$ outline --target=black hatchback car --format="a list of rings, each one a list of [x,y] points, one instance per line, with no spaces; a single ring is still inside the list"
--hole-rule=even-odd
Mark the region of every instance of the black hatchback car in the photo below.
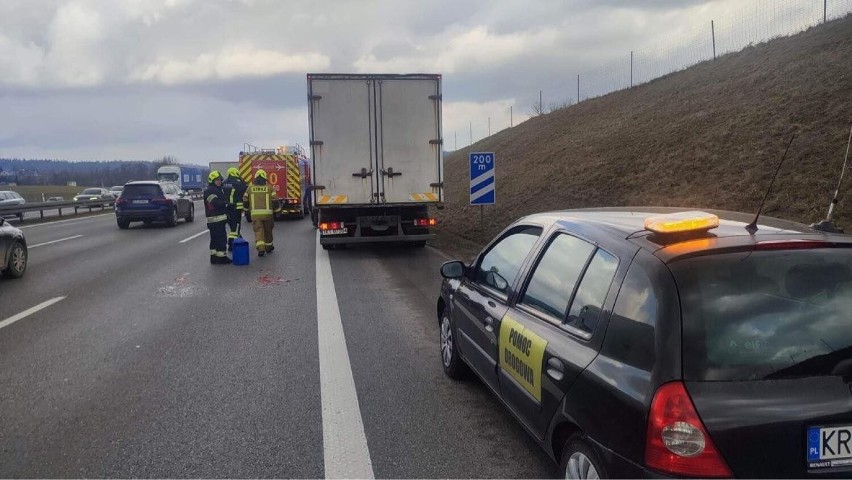
[[[459,379],[472,369],[561,467],[566,478],[627,477],[852,477],[852,236],[819,232],[801,224],[763,217],[754,235],[745,230],[751,216],[728,212],[684,212],[650,209],[570,211],[533,215],[517,221],[485,248],[471,265],[453,261],[442,265],[443,285],[437,306],[443,367],[448,376]]]
[[[6,222],[4,218],[0,217],[0,271],[6,278],[19,278],[23,276],[26,270],[28,259],[27,243],[22,231]]]
[[[128,229],[131,222],[141,221],[147,224],[157,221],[165,222],[167,226],[174,227],[177,223],[179,218],[184,218],[186,222],[194,222],[194,204],[191,198],[181,191],[177,185],[169,182],[147,181],[136,181],[127,183],[124,187],[120,197],[115,201],[115,214],[118,227],[122,229]]]

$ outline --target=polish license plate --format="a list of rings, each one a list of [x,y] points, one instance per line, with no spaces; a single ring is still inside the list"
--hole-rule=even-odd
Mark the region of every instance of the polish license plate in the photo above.
[[[809,469],[816,469],[846,467],[852,466],[852,426],[832,426],[830,427],[809,427],[807,434],[807,460]]]
[[[132,203],[135,204],[147,204],[150,202],[147,200],[133,200]]]
[[[347,228],[343,228],[341,229],[328,230],[324,233],[327,235],[345,234],[349,233]]]

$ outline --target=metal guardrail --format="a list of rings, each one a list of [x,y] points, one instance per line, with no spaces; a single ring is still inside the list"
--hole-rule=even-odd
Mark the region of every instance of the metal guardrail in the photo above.
[[[115,200],[105,202],[102,200],[92,200],[89,201],[38,202],[28,203],[21,205],[0,207],[0,216],[5,217],[18,217],[21,222],[25,221],[24,213],[35,212],[39,212],[39,219],[45,219],[45,211],[58,211],[58,216],[62,218],[64,210],[65,216],[78,215],[82,209],[87,211],[83,213],[89,213],[96,209],[100,208],[102,211],[108,208],[113,208],[110,204],[115,202]],[[189,192],[187,196],[193,200],[198,200],[202,198],[203,192]],[[73,209],[73,214],[69,212]]]
[[[64,210],[66,216],[79,214],[81,209],[87,210],[86,214],[97,208],[104,210],[111,207],[109,201],[105,202],[102,200],[86,201],[42,202],[28,203],[21,205],[0,207],[0,216],[7,217],[16,216],[23,222],[25,219],[24,214],[31,212],[39,212],[39,219],[45,219],[44,211],[58,211],[58,216],[62,218]],[[73,210],[73,214],[69,212]]]

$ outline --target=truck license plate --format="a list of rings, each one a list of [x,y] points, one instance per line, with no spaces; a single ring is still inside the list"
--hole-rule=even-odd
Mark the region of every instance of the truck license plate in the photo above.
[[[845,466],[852,466],[852,426],[836,426],[832,427],[809,427],[807,435],[807,454],[808,468],[813,469],[833,468]]]
[[[341,228],[342,229],[329,230],[325,231],[326,236],[327,235],[346,234],[347,234],[349,229],[345,228]]]

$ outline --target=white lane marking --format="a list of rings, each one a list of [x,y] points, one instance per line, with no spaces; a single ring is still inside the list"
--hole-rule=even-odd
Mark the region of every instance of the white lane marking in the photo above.
[[[0,322],[0,329],[1,329],[31,315],[52,305],[66,298],[65,296],[53,298],[20,313]]]
[[[41,227],[50,226],[58,224],[64,224],[67,222],[76,222],[68,225],[73,225],[79,223],[83,223],[90,219],[106,216],[114,216],[114,213],[108,213],[104,214],[93,215],[86,217],[82,219],[78,218],[68,219],[66,220],[48,221],[47,222],[35,225],[28,225],[17,227],[17,228],[21,229]]]
[[[177,243],[185,243],[198,237],[199,237],[204,234],[209,233],[209,230],[205,230],[203,231],[198,233],[180,241]]]
[[[328,252],[321,248],[317,231],[316,252],[316,281],[319,359],[321,390],[324,466],[325,478],[358,478],[373,479],[374,475],[353,377],[338,304]]]
[[[83,235],[76,235],[74,236],[68,237],[56,240],[29,246],[26,248],[31,249],[36,248],[48,245],[66,241],[71,240],[85,236]]]

